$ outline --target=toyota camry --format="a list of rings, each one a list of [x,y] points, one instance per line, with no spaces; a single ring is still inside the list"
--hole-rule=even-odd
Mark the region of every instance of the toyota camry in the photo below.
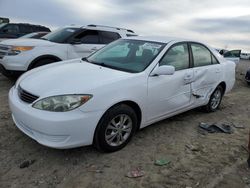
[[[235,63],[226,60],[212,48],[207,45],[197,41],[160,37],[135,37],[127,39],[120,39],[108,45],[87,58],[70,60],[57,64],[47,65],[30,71],[21,76],[9,93],[9,101],[13,119],[17,127],[27,135],[43,145],[54,148],[70,148],[93,144],[98,149],[107,152],[117,151],[127,145],[136,131],[158,121],[194,108],[202,106],[207,112],[214,112],[220,105],[223,95],[231,90],[235,81]]]

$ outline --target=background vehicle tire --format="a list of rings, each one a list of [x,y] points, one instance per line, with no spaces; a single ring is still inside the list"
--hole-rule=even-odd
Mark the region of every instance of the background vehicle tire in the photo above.
[[[35,63],[34,64],[32,67],[33,68],[39,67],[45,65],[56,62],[58,61],[54,59],[42,59],[40,60]]]
[[[97,149],[101,151],[108,152],[113,152],[119,150],[125,146],[126,146],[129,141],[130,141],[136,130],[137,124],[137,117],[135,112],[130,106],[123,104],[119,104],[109,109],[103,116],[97,126],[94,138],[94,144]]]
[[[215,112],[219,107],[220,106],[224,91],[222,87],[222,86],[219,85],[212,94],[211,93],[210,99],[207,105],[205,106],[204,107],[207,112]]]

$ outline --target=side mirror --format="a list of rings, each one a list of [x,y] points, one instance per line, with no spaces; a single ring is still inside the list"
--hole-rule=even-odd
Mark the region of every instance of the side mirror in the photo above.
[[[75,45],[81,44],[81,40],[79,39],[73,39],[70,43],[70,44]]]
[[[151,73],[151,76],[155,76],[166,75],[173,75],[175,72],[175,68],[174,66],[166,65],[162,65],[164,66],[159,66],[154,69]]]

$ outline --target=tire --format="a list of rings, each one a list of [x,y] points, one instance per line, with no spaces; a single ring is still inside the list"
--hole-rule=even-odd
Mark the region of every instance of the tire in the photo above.
[[[37,63],[36,61],[32,67],[32,69],[35,68],[45,65],[56,62],[58,61],[54,59],[40,59],[42,60],[38,60]]]
[[[103,116],[99,122],[96,129],[94,139],[94,145],[99,151],[106,152],[114,152],[119,150],[126,146],[131,139],[135,132],[137,127],[137,117],[135,111],[129,106],[124,104],[120,104],[110,108]],[[123,124],[121,125],[120,123],[122,120]]]
[[[207,112],[215,112],[219,107],[221,103],[223,97],[224,91],[224,90],[220,84],[214,91],[211,95],[210,98],[210,99],[207,105],[204,107]]]

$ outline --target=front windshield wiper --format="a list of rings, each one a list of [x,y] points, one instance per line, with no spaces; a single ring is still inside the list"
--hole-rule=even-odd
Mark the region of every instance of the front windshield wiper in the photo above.
[[[96,65],[105,67],[113,69],[120,70],[120,69],[114,66],[106,64],[107,63],[99,62],[101,63],[90,61],[85,57],[86,58],[82,58],[82,60]]]
[[[126,70],[125,69],[114,66],[101,62],[100,63],[94,62],[90,62],[90,63],[100,66],[112,69],[122,71],[128,71]]]
[[[81,61],[85,61],[89,63],[104,67],[116,70],[122,71],[125,72],[123,71],[127,72],[136,73],[136,71],[126,70],[128,69],[120,68],[115,66],[109,65],[105,63],[101,62],[100,63],[87,60],[89,59],[85,57],[81,59],[83,60]]]

